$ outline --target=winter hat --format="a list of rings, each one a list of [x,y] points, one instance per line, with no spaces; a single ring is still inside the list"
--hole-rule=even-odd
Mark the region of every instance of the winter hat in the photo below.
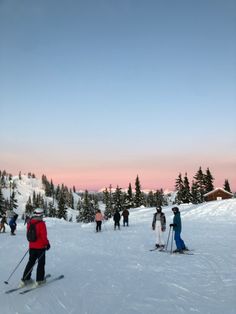
[[[40,217],[43,216],[44,212],[43,209],[39,208],[36,208],[34,211],[34,216]]]
[[[172,210],[174,212],[179,212],[179,208],[177,207],[173,207]]]
[[[162,209],[162,207],[161,206],[157,206],[156,209],[159,213]]]

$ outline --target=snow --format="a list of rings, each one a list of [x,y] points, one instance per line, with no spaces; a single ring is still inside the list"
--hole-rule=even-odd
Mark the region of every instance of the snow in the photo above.
[[[9,281],[8,285],[4,284],[26,251],[28,246],[25,235],[25,227],[22,220],[18,220],[16,237],[10,236],[8,225],[6,234],[0,234],[1,261],[0,270],[2,283],[0,297],[1,313],[8,314],[25,314],[29,313],[60,314],[68,313],[93,314],[145,314],[168,313],[200,313],[225,314],[236,313],[236,251],[235,247],[236,237],[236,199],[231,199],[195,205],[180,205],[183,228],[182,236],[187,245],[194,250],[194,255],[173,255],[156,251],[150,252],[155,242],[155,235],[151,228],[151,222],[155,208],[140,208],[131,210],[130,217],[130,226],[114,231],[112,221],[103,222],[101,233],[96,233],[94,224],[71,223],[56,219],[45,218],[48,230],[48,234],[51,244],[51,248],[46,254],[46,272],[56,276],[64,273],[65,278],[24,295],[17,292],[8,295],[3,293],[8,289],[17,285],[20,279],[28,257],[24,260]],[[173,215],[170,206],[163,208],[169,225],[172,221]],[[169,235],[167,227],[165,238]]]

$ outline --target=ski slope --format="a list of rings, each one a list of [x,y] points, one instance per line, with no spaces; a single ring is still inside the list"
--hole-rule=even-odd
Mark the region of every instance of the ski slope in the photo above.
[[[18,292],[7,295],[3,292],[18,284],[27,261],[27,257],[9,281],[9,285],[5,285],[4,282],[20,260],[26,251],[28,246],[25,235],[25,227],[22,221],[18,221],[17,236],[10,236],[8,225],[6,234],[0,234],[0,244],[1,252],[0,272],[1,276],[0,295],[1,313],[8,314],[70,314],[128,314],[187,313],[236,314],[236,199],[222,201],[212,202],[196,205],[180,205],[183,227],[182,236],[187,246],[193,249],[194,255],[172,255],[156,251],[150,252],[155,243],[155,235],[151,228],[151,222],[155,208],[140,208],[131,210],[130,219],[130,226],[114,231],[112,221],[105,222],[102,226],[102,233],[95,233],[95,224],[87,224],[69,223],[61,220],[46,218],[51,248],[47,253],[46,262],[46,272],[54,276],[64,274],[66,278],[21,296]],[[170,207],[163,207],[167,220],[167,224],[172,222],[173,215]],[[165,238],[169,235],[167,227]]]

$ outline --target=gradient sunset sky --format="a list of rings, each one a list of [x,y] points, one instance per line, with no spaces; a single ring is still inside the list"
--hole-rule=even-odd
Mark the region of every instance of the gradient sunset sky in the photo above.
[[[214,187],[223,187],[224,180],[228,178],[232,191],[236,190],[236,0],[230,0],[82,0],[43,0],[39,1],[25,0],[0,0],[0,169],[14,174],[32,172],[40,177],[43,173],[56,184],[74,185],[79,189],[95,190],[107,186],[127,188],[130,181],[133,187],[138,174],[143,189],[166,189],[173,190],[178,174],[187,172],[190,183],[200,166],[205,173],[208,166],[215,178]]]

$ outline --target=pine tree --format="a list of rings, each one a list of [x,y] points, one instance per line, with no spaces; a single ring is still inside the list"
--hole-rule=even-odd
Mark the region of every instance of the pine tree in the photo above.
[[[57,214],[56,209],[51,201],[50,203],[49,201],[47,213],[48,217],[56,217]]]
[[[129,184],[126,197],[126,202],[125,200],[126,206],[127,208],[131,208],[134,207],[134,203],[133,194],[131,183],[129,183]]]
[[[175,189],[177,192],[175,200],[176,203],[179,204],[183,203],[184,189],[184,185],[182,177],[182,175],[180,172],[177,179],[176,178]]]
[[[185,173],[185,176],[183,182],[182,200],[183,203],[190,203],[191,201],[191,197],[190,188],[189,181],[187,175],[187,173]]]
[[[148,207],[152,207],[156,206],[155,198],[154,195],[153,191],[149,191],[148,195],[147,196],[147,205]]]
[[[209,169],[210,168],[207,168],[206,173],[204,178],[205,192],[206,193],[210,192],[210,191],[214,190],[214,186],[213,183],[214,179]]]
[[[3,214],[4,212],[4,200],[5,202],[3,195],[1,187],[0,188],[0,214]]]
[[[154,193],[155,203],[154,207],[155,206],[163,206],[164,202],[164,196],[162,188],[161,190],[156,190],[155,195]]]
[[[90,198],[87,190],[85,190],[84,197],[82,201],[82,207],[79,214],[77,221],[86,223],[93,222],[95,218],[95,210]]]
[[[193,204],[197,204],[201,203],[201,195],[199,191],[197,183],[193,180],[192,182],[191,191],[191,201]]]
[[[104,201],[106,206],[105,207],[104,215],[106,219],[108,219],[112,217],[113,217],[114,213],[113,198],[112,191],[112,187],[110,184],[109,188],[109,192],[106,187],[106,190],[105,188]]]
[[[121,210],[123,209],[124,205],[122,191],[122,190],[117,184],[117,187],[114,193],[113,192],[113,196],[114,210],[122,211]]]
[[[134,203],[135,207],[141,207],[139,206],[143,205],[143,199],[141,190],[141,186],[138,175],[137,175],[135,183],[135,190]]]
[[[230,185],[228,179],[225,179],[224,186],[223,188],[227,191],[231,193],[232,193],[231,190]]]
[[[200,202],[202,203],[204,201],[205,187],[205,176],[202,171],[201,166],[194,177],[195,181],[198,191],[198,192],[200,196]]]
[[[67,218],[67,211],[65,195],[63,191],[64,190],[62,190],[59,197],[58,206],[57,217],[61,219],[62,217],[65,221]]]

